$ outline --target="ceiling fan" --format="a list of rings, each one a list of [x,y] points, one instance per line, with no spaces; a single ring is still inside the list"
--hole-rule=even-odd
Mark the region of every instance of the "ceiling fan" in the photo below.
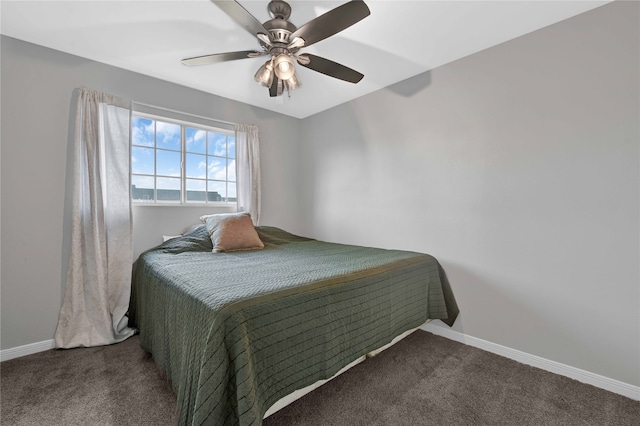
[[[294,60],[304,67],[347,82],[358,83],[365,75],[338,63],[312,54],[298,54],[299,50],[325,39],[347,28],[368,16],[371,12],[362,0],[354,0],[337,7],[312,20],[298,28],[288,20],[291,13],[291,6],[285,1],[273,0],[269,2],[268,9],[272,19],[261,23],[237,1],[211,0],[234,20],[258,39],[261,49],[213,54],[183,59],[182,64],[190,66],[203,65],[240,59],[270,56],[268,60],[259,68],[254,77],[256,83],[268,88],[271,97],[281,96],[286,90],[290,97],[292,90],[301,85],[295,69]]]

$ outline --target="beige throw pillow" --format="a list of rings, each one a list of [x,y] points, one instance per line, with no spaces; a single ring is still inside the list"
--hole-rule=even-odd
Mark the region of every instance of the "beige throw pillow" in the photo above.
[[[240,213],[230,214],[210,215],[206,217],[205,223],[213,244],[213,252],[224,252],[244,250],[263,249],[264,245],[260,239],[254,227],[249,213],[242,212]]]

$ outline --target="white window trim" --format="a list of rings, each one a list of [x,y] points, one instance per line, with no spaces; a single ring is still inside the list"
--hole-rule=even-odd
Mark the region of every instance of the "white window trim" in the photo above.
[[[181,155],[180,172],[180,189],[181,197],[180,201],[173,202],[161,201],[157,201],[157,192],[153,201],[147,201],[132,199],[132,205],[135,207],[141,206],[166,207],[201,207],[213,208],[222,210],[237,211],[237,195],[235,202],[203,201],[205,202],[191,201],[186,201],[186,180],[187,180],[185,168],[186,154],[186,137],[185,133],[186,127],[196,128],[229,136],[235,136],[235,130],[216,126],[209,124],[203,124],[206,120],[217,123],[217,121],[208,119],[200,116],[192,116],[188,114],[161,108],[156,108],[162,113],[169,112],[173,115],[180,115],[185,117],[198,119],[193,121],[189,121],[168,116],[141,111],[134,108],[131,115],[132,119],[137,117],[180,125],[181,127],[181,146],[180,151]],[[154,180],[157,178],[157,164],[154,160],[154,175],[148,175],[135,174],[131,171],[131,176],[153,176]],[[143,105],[143,109],[147,109],[154,108],[147,105]],[[154,153],[158,149],[154,139]],[[225,125],[230,126],[229,123],[219,122]],[[236,161],[236,175],[238,174]],[[154,192],[158,189],[154,186]],[[232,181],[226,180],[227,184]],[[237,179],[234,183],[237,185]],[[134,146],[132,142],[131,147]]]

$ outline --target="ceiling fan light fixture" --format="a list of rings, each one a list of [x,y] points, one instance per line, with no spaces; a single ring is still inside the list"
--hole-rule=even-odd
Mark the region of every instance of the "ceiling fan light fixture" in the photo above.
[[[287,90],[290,92],[295,89],[300,87],[302,85],[301,82],[298,77],[296,72],[294,70],[294,74],[287,80],[286,79],[287,85]]]
[[[290,22],[291,7],[285,0],[270,0],[268,7],[272,19],[262,23],[242,6],[237,0],[210,0],[215,4],[233,20],[258,39],[260,49],[213,54],[183,59],[182,64],[190,66],[203,65],[227,61],[231,61],[268,55],[271,59],[258,69],[253,78],[261,86],[269,88],[269,96],[277,98],[286,90],[291,96],[291,91],[301,86],[296,71],[296,64],[327,76],[352,83],[358,83],[364,75],[348,67],[324,58],[307,53],[298,56],[299,50],[310,46],[342,31],[370,15],[370,10],[364,1],[349,1],[324,13],[299,27]]]
[[[254,80],[259,84],[264,87],[270,88],[273,82],[274,78],[274,73],[272,63],[271,65],[272,60],[267,61],[259,68],[254,77]]]
[[[276,96],[278,97],[282,96],[284,90],[285,82],[282,80],[280,80],[278,79],[276,87],[277,88],[276,92]]]
[[[275,74],[279,79],[283,80],[287,80],[293,76],[295,72],[295,68],[294,64],[292,60],[288,55],[283,53],[279,55],[275,58],[274,65]]]
[[[287,80],[284,80],[283,83],[289,97],[290,99],[293,90],[300,87],[301,83],[299,79],[297,78],[297,74],[293,73],[295,74]]]

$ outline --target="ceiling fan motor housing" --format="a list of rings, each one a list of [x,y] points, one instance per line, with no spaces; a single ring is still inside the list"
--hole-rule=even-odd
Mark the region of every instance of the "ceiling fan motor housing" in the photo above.
[[[272,17],[275,18],[286,20],[290,17],[291,12],[291,8],[289,4],[284,1],[280,0],[271,0],[268,6],[269,11]]]
[[[283,19],[275,18],[268,21],[263,24],[264,28],[269,31],[271,40],[273,44],[280,43],[287,46],[290,42],[290,35],[296,31],[297,27],[288,21]]]
[[[280,0],[272,0],[268,5],[269,14],[274,18],[262,24],[264,28],[269,31],[270,40],[275,48],[284,48],[292,42],[290,35],[298,29],[295,25],[288,21],[291,13],[291,7],[287,2]],[[294,49],[291,49],[291,53],[294,53]]]

